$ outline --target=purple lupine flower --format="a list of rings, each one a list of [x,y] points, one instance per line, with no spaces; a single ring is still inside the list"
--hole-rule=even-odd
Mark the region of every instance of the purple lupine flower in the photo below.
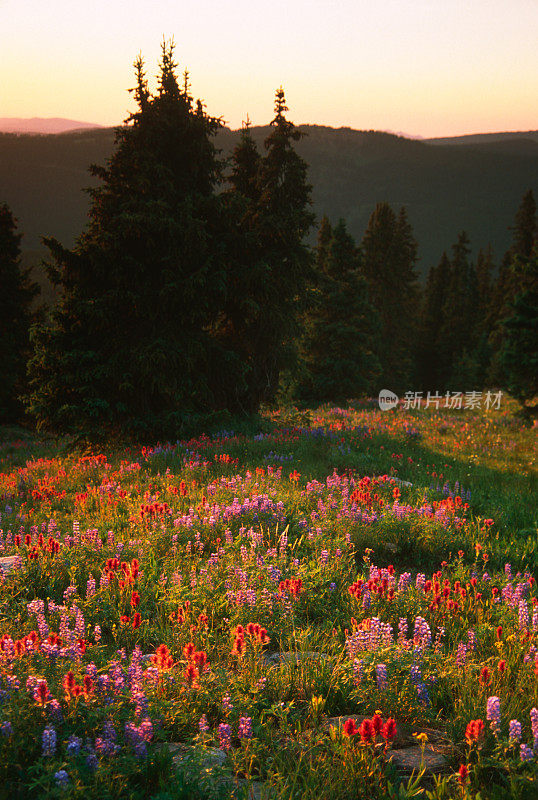
[[[51,726],[47,726],[44,730],[42,736],[42,756],[50,756],[54,755],[56,748],[56,733],[55,729]]]
[[[529,625],[529,615],[528,608],[526,600],[523,599],[519,601],[518,608],[518,618],[519,626],[520,630],[524,630],[528,629]]]
[[[95,644],[99,643],[101,639],[101,628],[99,625],[95,625],[94,632],[94,638]]]
[[[98,765],[98,759],[92,747],[86,757],[86,765],[89,770],[93,771],[97,769]]]
[[[387,685],[387,670],[385,664],[380,663],[376,667],[376,673],[377,687],[380,691],[386,689]]]
[[[94,577],[90,573],[90,576],[87,581],[86,599],[90,599],[95,595],[96,591],[96,582]]]
[[[521,724],[516,720],[511,720],[509,724],[509,738],[511,742],[521,742]]]
[[[69,737],[66,749],[68,756],[77,756],[79,755],[82,743],[82,738],[77,737],[74,733]]]
[[[219,747],[227,752],[230,748],[231,744],[231,726],[226,723],[221,723],[218,727],[217,731],[219,740]]]
[[[531,725],[531,729],[534,741],[533,747],[536,753],[538,750],[538,710],[534,707],[530,710]]]
[[[198,725],[200,733],[205,733],[209,732],[210,728],[208,722],[206,714],[202,714],[202,715],[199,721]]]
[[[7,737],[11,735],[13,731],[11,723],[12,722],[6,721],[2,723],[0,727],[0,731],[2,735]]]
[[[232,703],[231,704],[231,699],[229,695],[225,694],[222,699],[222,705],[225,712],[227,713],[233,709],[234,707]]]
[[[261,691],[266,688],[265,687],[267,682],[267,677],[263,677],[258,680],[256,684],[256,688]]]
[[[239,720],[238,737],[241,739],[245,738],[247,739],[252,737],[252,721],[251,717],[245,717],[241,716]]]
[[[522,762],[526,762],[532,760],[534,756],[533,750],[529,746],[525,744],[520,744],[520,757]]]
[[[490,722],[490,726],[495,735],[498,735],[500,728],[500,699],[496,696],[490,696],[487,701],[487,718]]]
[[[459,667],[463,667],[465,664],[467,656],[467,645],[462,641],[458,646],[456,656],[456,665]]]
[[[417,664],[413,664],[410,669],[410,679],[415,685],[419,684],[422,680],[422,676],[420,668]]]
[[[54,774],[54,778],[56,782],[56,786],[59,788],[66,788],[69,786],[70,780],[67,772],[63,768]]]
[[[63,594],[63,600],[64,604],[67,604],[71,598],[76,594],[77,588],[76,586],[71,585],[66,588],[66,589]]]
[[[62,709],[60,703],[57,699],[52,699],[47,706],[48,712],[52,720],[54,720],[57,724],[63,720],[63,714]]]

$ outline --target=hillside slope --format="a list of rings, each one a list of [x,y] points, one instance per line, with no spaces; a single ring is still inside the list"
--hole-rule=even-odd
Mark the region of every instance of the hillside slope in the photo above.
[[[310,165],[309,178],[313,186],[314,210],[318,216],[325,213],[333,220],[344,217],[357,241],[361,238],[375,204],[380,201],[387,201],[397,207],[405,204],[419,244],[420,268],[423,274],[455,240],[459,231],[464,228],[468,231],[474,250],[491,243],[499,259],[510,244],[509,228],[523,193],[531,187],[538,195],[538,141],[533,137],[489,139],[455,146],[446,140],[441,144],[403,138],[391,134],[305,125],[300,128],[306,135],[298,144],[298,150]],[[44,235],[53,235],[70,246],[85,225],[89,199],[83,188],[93,184],[86,167],[92,162],[102,164],[113,150],[114,129],[103,128],[46,136],[0,134],[0,199],[10,204],[24,234],[23,248],[34,260]],[[239,134],[224,128],[218,135],[218,144],[225,153],[229,153]],[[256,127],[252,133],[262,148],[268,127]]]

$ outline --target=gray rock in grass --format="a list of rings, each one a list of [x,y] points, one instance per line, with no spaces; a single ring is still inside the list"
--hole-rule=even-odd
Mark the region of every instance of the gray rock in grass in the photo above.
[[[0,569],[5,573],[3,574],[10,572],[13,568],[15,563],[21,556],[15,555],[10,556],[0,557]]]
[[[447,763],[445,757],[430,746],[426,745],[422,759],[422,749],[418,746],[410,747],[403,749],[394,750],[389,753],[388,758],[398,770],[404,773],[419,772],[423,760],[427,772],[434,774],[440,773],[444,771]]]

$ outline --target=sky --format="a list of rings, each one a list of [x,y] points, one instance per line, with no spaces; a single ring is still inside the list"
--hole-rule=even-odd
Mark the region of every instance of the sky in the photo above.
[[[144,56],[151,88],[155,83],[162,38],[174,37],[179,70],[189,69],[193,96],[202,98],[210,115],[222,117],[227,125],[236,129],[248,115],[253,124],[266,125],[272,118],[274,92],[281,84],[285,89],[290,118],[293,122],[401,132],[428,137],[538,128],[538,0],[351,0],[153,0],[0,0],[0,117],[60,117],[108,125],[120,124],[134,107],[127,89],[134,85],[132,63],[139,52]]]

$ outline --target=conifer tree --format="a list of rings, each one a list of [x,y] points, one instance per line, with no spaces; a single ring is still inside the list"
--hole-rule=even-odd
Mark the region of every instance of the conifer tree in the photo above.
[[[20,246],[21,234],[17,233],[17,225],[10,208],[6,203],[0,203],[0,399],[0,423],[17,422],[23,413],[20,398],[25,388],[26,363],[29,352],[29,329],[33,315],[31,308],[32,302],[37,293],[37,286],[30,281],[28,273],[21,270],[20,255]]]
[[[314,219],[310,209],[310,186],[307,181],[307,165],[294,149],[294,143],[303,136],[285,116],[287,109],[284,93],[281,87],[275,95],[275,116],[271,123],[271,131],[264,144],[266,152],[259,162],[256,184],[252,184],[252,193],[243,224],[250,232],[250,242],[254,249],[250,265],[250,287],[254,282],[256,289],[248,298],[254,301],[249,324],[245,327],[252,356],[249,366],[246,397],[254,410],[260,403],[273,400],[278,388],[281,371],[293,364],[295,345],[301,313],[305,305],[306,289],[312,270],[311,253],[304,239]]]
[[[441,337],[445,322],[443,314],[451,271],[451,264],[445,251],[439,264],[430,268],[428,275],[423,298],[417,350],[418,368],[418,379],[420,387],[423,391],[435,391],[445,389],[447,380],[446,367],[443,358],[443,346]]]
[[[233,412],[252,412],[258,410],[259,400],[251,391],[254,371],[257,358],[256,345],[267,288],[264,284],[265,272],[261,259],[256,210],[260,199],[259,173],[261,165],[261,157],[252,136],[248,118],[230,158],[231,171],[227,178],[229,189],[223,194],[226,224],[223,236],[227,256],[226,293],[223,310],[214,327],[214,340],[221,352],[226,354],[232,373],[236,376],[235,380],[230,380],[229,370],[224,371],[215,365],[211,377],[211,386],[214,395],[220,398],[221,405]]]
[[[344,220],[340,220],[333,232],[327,219],[323,218],[319,231],[316,258],[319,271],[317,284],[313,292],[311,307],[305,317],[305,332],[301,348],[304,367],[304,379],[299,391],[301,399],[312,402],[332,401],[341,403],[371,391],[380,371],[380,365],[374,352],[376,344],[375,338],[379,331],[378,314],[369,302],[366,281],[360,271],[360,255],[354,241],[347,231]]]
[[[206,114],[200,101],[194,104],[186,75],[183,87],[178,84],[173,43],[163,43],[157,92],[153,96],[149,91],[141,57],[135,63],[137,83],[133,91],[138,108],[116,133],[116,150],[105,167],[92,167],[92,173],[101,179],[101,185],[91,191],[90,223],[71,251],[52,238],[45,240],[52,257],[49,274],[61,291],[61,300],[48,323],[35,332],[36,347],[31,367],[33,381],[29,407],[41,425],[57,428],[82,430],[130,429],[158,433],[177,429],[182,412],[212,408],[213,400],[207,381],[212,361],[211,325],[221,305],[225,287],[225,271],[220,242],[222,221],[221,200],[215,190],[222,170],[212,138],[222,123]]]
[[[446,372],[449,377],[450,381],[458,381],[458,361],[475,346],[473,316],[477,301],[476,274],[470,260],[471,251],[469,238],[466,232],[462,231],[452,249],[451,269],[443,311],[444,322],[441,332],[442,351]]]
[[[509,307],[509,314],[504,323],[504,347],[502,355],[502,364],[506,378],[505,385],[508,389],[520,402],[525,413],[532,417],[538,417],[538,402],[527,406],[528,402],[538,398],[538,245],[533,252],[527,259],[515,258],[512,268],[516,276],[520,289]]]
[[[362,267],[368,283],[370,298],[381,319],[381,341],[379,354],[382,370],[380,380],[383,385],[400,392],[408,389],[413,372],[413,351],[418,321],[418,286],[415,268],[418,247],[403,207],[397,217],[388,203],[379,203],[371,216],[362,241]]]
[[[490,381],[498,385],[507,381],[503,366],[506,362],[502,355],[506,347],[505,335],[506,331],[504,323],[513,312],[513,303],[520,290],[519,280],[524,266],[531,257],[538,233],[536,210],[536,204],[532,190],[528,190],[524,195],[518,208],[512,228],[512,242],[502,261],[496,281],[492,291],[492,300],[488,317],[489,336],[488,343],[490,350],[493,354],[489,374]],[[516,261],[519,269],[512,269]]]

